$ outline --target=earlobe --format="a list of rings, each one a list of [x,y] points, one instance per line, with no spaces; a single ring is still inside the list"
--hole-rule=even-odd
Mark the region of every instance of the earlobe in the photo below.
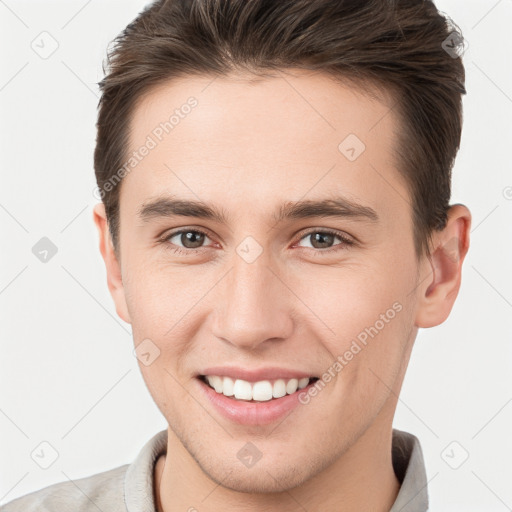
[[[459,291],[461,280],[462,264],[469,248],[469,238],[471,222],[471,214],[468,208],[463,205],[458,204],[450,207],[448,214],[448,218],[445,228],[441,231],[435,233],[433,237],[433,248],[430,259],[424,263],[430,267],[431,275],[418,289],[419,293],[416,320],[416,326],[424,328],[433,327],[444,322],[449,315]]]
[[[122,279],[121,268],[115,253],[103,203],[99,203],[94,206],[93,213],[93,220],[98,230],[99,238],[99,248],[102,256],[105,263],[107,275],[107,284],[110,292],[115,304],[117,315],[127,323],[131,323],[126,302],[125,291]]]

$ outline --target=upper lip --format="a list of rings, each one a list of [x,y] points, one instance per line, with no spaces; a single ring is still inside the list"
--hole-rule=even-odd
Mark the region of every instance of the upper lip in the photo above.
[[[265,380],[286,379],[310,377],[314,377],[313,373],[297,370],[274,367],[268,367],[257,369],[248,369],[237,367],[216,366],[207,368],[201,371],[199,375],[212,375],[229,377],[235,380],[238,379],[244,380],[250,382],[255,382]]]

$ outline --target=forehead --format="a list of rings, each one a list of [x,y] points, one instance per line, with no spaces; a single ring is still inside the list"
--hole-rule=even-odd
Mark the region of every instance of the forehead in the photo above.
[[[164,83],[148,91],[137,103],[131,119],[128,156],[148,147],[124,179],[121,194],[140,205],[146,198],[165,193],[227,204],[239,205],[250,200],[262,205],[280,198],[293,199],[322,197],[326,192],[364,201],[375,209],[392,207],[399,197],[407,198],[408,192],[397,171],[393,150],[398,126],[390,97],[383,91],[378,99],[367,95],[352,85],[338,83],[323,74],[295,70],[275,77],[251,81],[245,76],[235,75],[228,77],[184,77]],[[402,214],[407,205],[398,205],[396,214]]]

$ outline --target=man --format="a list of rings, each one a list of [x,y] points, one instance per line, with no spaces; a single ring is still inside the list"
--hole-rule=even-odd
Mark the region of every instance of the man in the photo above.
[[[170,427],[151,438],[133,463],[72,482],[59,483],[10,502],[3,510],[204,511],[425,511],[428,507],[425,468],[417,437],[391,428],[398,397],[418,329],[439,325],[448,317],[460,287],[462,263],[469,247],[470,212],[464,205],[449,205],[451,168],[460,143],[464,67],[452,50],[455,31],[430,1],[226,0],[170,0],[151,3],[123,32],[109,54],[109,72],[102,82],[95,164],[100,199],[93,212],[111,293],[119,316],[132,325],[135,349],[146,385]]]

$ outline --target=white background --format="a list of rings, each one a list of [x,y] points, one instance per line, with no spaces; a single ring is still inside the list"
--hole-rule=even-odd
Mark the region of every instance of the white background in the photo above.
[[[83,477],[131,462],[146,441],[167,425],[145,387],[132,352],[131,328],[117,317],[107,286],[92,216],[94,180],[93,157],[98,90],[96,84],[103,76],[102,65],[107,45],[145,5],[145,1],[68,0],[64,2],[0,0],[0,19],[2,63],[0,78],[0,131],[2,184],[0,194],[1,259],[0,264],[0,432],[0,504],[53,483]],[[501,511],[512,510],[512,438],[512,275],[509,268],[512,261],[512,177],[510,147],[512,143],[511,0],[437,0],[436,5],[459,25],[469,46],[464,56],[467,75],[462,144],[454,170],[452,203],[463,202],[473,213],[471,248],[464,265],[462,288],[450,317],[443,325],[419,332],[393,426],[417,434],[424,449],[432,510]],[[44,440],[57,449],[59,458],[46,471],[37,466],[29,454]],[[30,43],[46,30],[60,45],[53,55],[44,60],[33,51]],[[46,265],[33,256],[32,247],[45,235],[58,247],[58,252]],[[457,460],[466,450],[470,457],[457,469],[451,469],[440,454],[453,441],[448,453]]]

